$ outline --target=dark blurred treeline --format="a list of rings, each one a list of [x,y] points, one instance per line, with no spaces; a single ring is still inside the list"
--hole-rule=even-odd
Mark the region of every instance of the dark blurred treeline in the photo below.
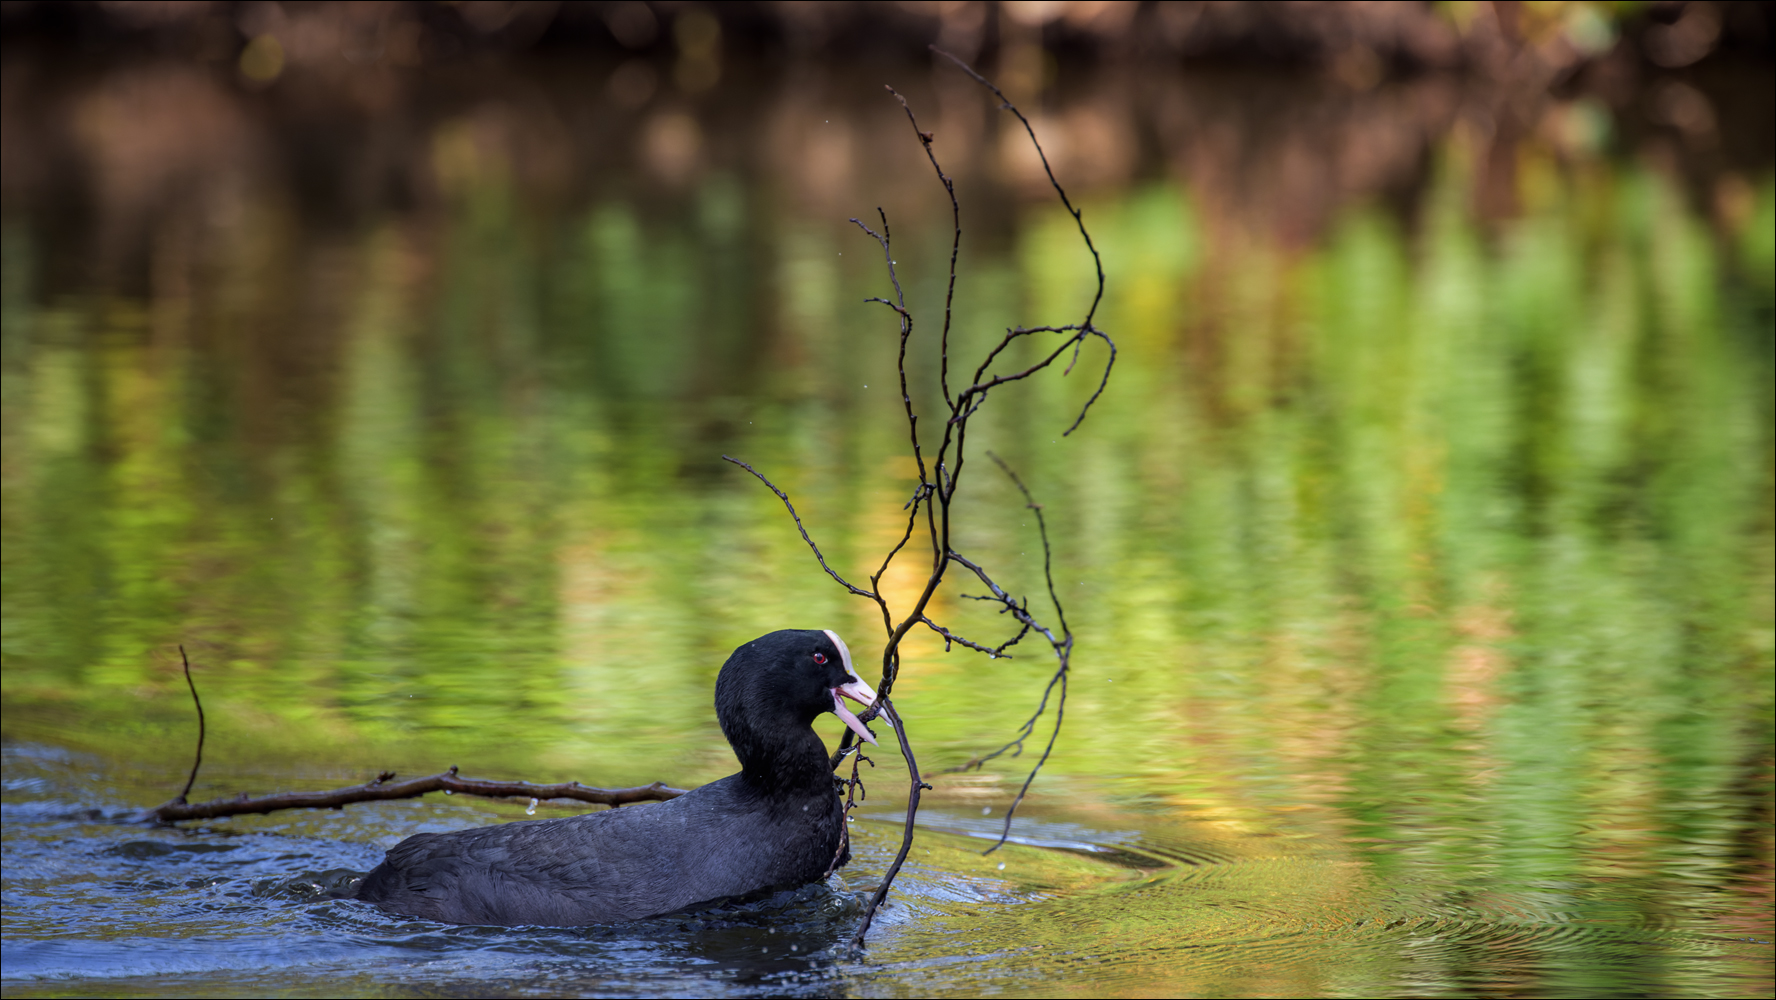
[[[844,57],[888,53],[899,59],[916,58],[932,43],[972,60],[1032,42],[1065,59],[1103,60],[1186,58],[1311,66],[1374,60],[1374,72],[1391,73],[1457,68],[1497,76],[1521,76],[1537,68],[1554,77],[1605,54],[1675,69],[1718,58],[1768,59],[1771,42],[1768,5],[1752,2],[1468,2],[1464,3],[1192,0],[990,2],[986,0],[732,0],[720,3],[623,0],[464,0],[460,2],[265,2],[261,0],[8,0],[0,6],[9,42],[56,43],[97,51],[122,47],[206,59],[236,56],[258,33],[278,35],[288,55],[313,63],[336,56],[352,62],[434,63],[489,52],[509,53],[547,49],[682,56],[704,29],[680,21],[713,18],[727,50],[784,57]]]
[[[1650,157],[1681,177],[1696,209],[1734,229],[1744,222],[1755,182],[1773,161],[1771,10],[1761,3],[1500,3],[686,2],[8,2],[2,4],[5,96],[0,104],[0,208],[39,234],[42,281],[142,274],[155,221],[239,187],[283,192],[306,227],[343,224],[441,202],[469,174],[497,160],[523,201],[547,213],[619,191],[636,204],[681,202],[688,185],[713,171],[775,179],[785,196],[836,206],[851,192],[904,193],[888,165],[902,138],[878,87],[891,81],[925,103],[953,169],[1044,198],[1040,175],[953,72],[932,66],[932,43],[978,64],[1037,116],[1059,169],[1083,193],[1167,175],[1184,181],[1210,217],[1298,245],[1316,237],[1340,207],[1360,200],[1393,205],[1410,224],[1443,139],[1458,133],[1475,158],[1472,200],[1481,218],[1508,218],[1518,211],[1522,147],[1549,149],[1565,164],[1621,154]],[[1005,216],[991,191],[976,195],[976,219]]]

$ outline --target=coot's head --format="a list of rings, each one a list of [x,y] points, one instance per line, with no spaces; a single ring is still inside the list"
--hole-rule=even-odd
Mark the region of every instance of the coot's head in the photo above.
[[[751,757],[774,755],[808,731],[815,717],[825,712],[835,712],[859,736],[874,743],[875,739],[841,700],[847,697],[865,706],[874,705],[876,694],[856,675],[847,646],[832,630],[782,630],[765,635],[736,649],[721,669],[716,686],[715,705],[720,726],[744,764],[751,770]]]

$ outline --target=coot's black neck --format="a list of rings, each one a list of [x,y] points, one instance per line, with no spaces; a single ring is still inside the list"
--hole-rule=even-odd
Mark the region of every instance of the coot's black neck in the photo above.
[[[732,734],[742,737],[730,740],[741,765],[741,778],[749,787],[769,798],[792,798],[832,794],[833,781],[829,758],[824,744],[812,728],[803,726],[796,730],[777,729],[770,739],[757,739],[755,732]]]
[[[811,726],[815,719],[835,709],[837,692],[854,679],[847,668],[848,657],[830,632],[811,630],[780,630],[737,648],[716,678],[715,707],[719,723],[742,767],[739,779],[751,789],[775,799],[795,801],[799,806],[811,795],[832,796],[832,772],[824,745]]]

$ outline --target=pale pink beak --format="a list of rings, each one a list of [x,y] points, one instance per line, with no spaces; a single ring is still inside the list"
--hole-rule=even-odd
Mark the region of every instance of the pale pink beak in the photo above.
[[[867,708],[875,704],[877,695],[869,686],[857,677],[848,648],[842,639],[833,630],[824,630],[840,654],[842,664],[849,678],[847,682],[831,689],[834,702],[833,711],[856,735],[875,746],[877,742],[860,720],[843,703],[841,696],[848,697]]]
[[[854,678],[847,683],[831,689],[834,701],[833,712],[846,723],[848,727],[862,739],[874,745],[878,742],[855,714],[844,705],[840,696],[848,697],[866,707],[873,706],[876,700],[876,694],[865,682]]]

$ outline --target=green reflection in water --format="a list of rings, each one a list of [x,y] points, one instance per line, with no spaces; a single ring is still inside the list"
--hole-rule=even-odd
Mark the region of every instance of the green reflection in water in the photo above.
[[[1638,927],[1677,921],[1729,937],[1770,935],[1772,186],[1740,235],[1718,240],[1659,176],[1628,170],[1532,180],[1527,215],[1488,233],[1463,213],[1467,182],[1452,167],[1432,190],[1416,233],[1377,213],[1353,213],[1322,246],[1295,250],[1207,224],[1181,191],[1154,185],[1088,206],[1113,279],[1102,320],[1124,347],[1113,390],[1074,441],[1056,439],[1091,387],[1087,372],[996,398],[978,437],[1026,472],[1058,537],[1059,580],[1082,641],[1067,731],[1031,809],[1148,816],[1242,841],[1312,837],[1334,853],[1327,869],[1418,914],[1475,909]],[[861,652],[878,624],[816,571],[774,498],[717,457],[743,455],[791,491],[837,567],[860,577],[898,533],[910,475],[895,414],[890,316],[854,304],[885,286],[868,244],[822,222],[770,218],[735,179],[716,176],[680,215],[651,215],[614,200],[548,224],[525,217],[494,175],[444,220],[392,224],[349,241],[306,241],[270,206],[210,239],[168,237],[153,296],[31,299],[33,248],[19,230],[5,233],[4,683],[7,733],[162,761],[172,790],[190,732],[174,643],[193,649],[216,733],[200,795],[229,791],[230,765],[277,755],[343,774],[443,767],[607,783],[710,780],[732,765],[707,706],[715,669],[734,645],[777,626],[842,628]],[[920,637],[899,691],[929,768],[956,765],[1008,735],[1029,710],[1048,667],[1039,657],[984,662]],[[958,355],[978,353],[1005,324],[1066,318],[1092,290],[1067,218],[1034,213],[1005,252],[968,260],[958,306]],[[1041,553],[1009,487],[976,465],[963,545],[1035,592]],[[916,306],[940,301],[943,241],[921,234],[901,259]],[[938,804],[1001,808],[1018,773],[940,779]],[[1004,624],[949,591],[937,607],[967,635],[998,636]],[[936,370],[923,358],[913,369],[918,391],[935,392]],[[1098,909],[1093,934],[1134,934]],[[909,571],[886,584],[903,601],[917,582]],[[1578,980],[1608,992],[1607,974],[1587,966]],[[1180,991],[1239,991],[1186,977]]]

